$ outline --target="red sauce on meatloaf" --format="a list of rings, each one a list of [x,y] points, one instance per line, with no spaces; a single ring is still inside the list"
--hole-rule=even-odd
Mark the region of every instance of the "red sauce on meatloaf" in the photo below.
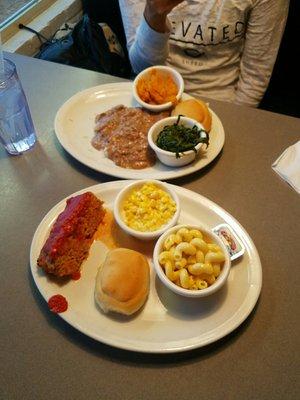
[[[71,279],[74,280],[79,280],[81,277],[81,273],[80,271],[76,271],[78,272],[74,272],[71,276]]]

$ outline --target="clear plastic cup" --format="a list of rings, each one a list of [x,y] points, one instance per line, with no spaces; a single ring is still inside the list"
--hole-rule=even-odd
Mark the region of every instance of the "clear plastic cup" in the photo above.
[[[15,64],[9,60],[4,59],[4,74],[0,72],[0,141],[8,152],[13,155],[18,155],[30,149],[36,143],[36,135],[28,105],[22,86],[17,73]]]

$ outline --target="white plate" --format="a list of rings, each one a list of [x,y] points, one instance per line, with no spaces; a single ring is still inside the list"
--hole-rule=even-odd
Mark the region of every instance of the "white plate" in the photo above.
[[[101,313],[94,301],[94,287],[97,270],[105,255],[106,249],[101,242],[94,242],[89,257],[82,267],[82,275],[81,280],[60,284],[52,280],[37,267],[36,260],[47,236],[51,225],[57,216],[65,208],[65,199],[53,207],[41,222],[34,235],[30,251],[31,271],[35,282],[42,296],[47,300],[53,295],[61,294],[67,298],[69,305],[68,311],[59,315],[68,323],[85,334],[101,342],[124,349],[150,353],[160,353],[179,352],[196,348],[212,343],[228,334],[240,325],[249,315],[256,303],[261,289],[262,279],[261,265],[258,253],[250,237],[240,224],[229,214],[213,202],[191,191],[172,185],[179,197],[182,207],[179,223],[196,224],[200,222],[212,228],[223,222],[228,222],[239,236],[246,249],[244,256],[233,263],[227,283],[219,292],[206,298],[194,299],[181,297],[170,291],[160,283],[151,264],[150,296],[142,310],[131,317],[125,317]],[[93,186],[76,193],[74,195],[90,190],[105,201],[106,206],[112,209],[114,199],[119,190],[129,183],[128,181],[116,181]],[[146,243],[125,237],[123,245],[141,251],[150,257],[154,246]]]
[[[190,174],[204,167],[212,161],[219,153],[224,145],[225,137],[224,130],[221,121],[211,109],[212,117],[212,128],[210,134],[210,144],[207,150],[203,151],[200,156],[192,163],[184,167],[177,168],[173,168],[163,165],[159,161],[152,167],[139,170],[133,169],[126,169],[115,165],[113,161],[109,159],[105,156],[103,151],[96,150],[91,144],[91,140],[94,136],[95,118],[97,114],[104,112],[113,107],[120,104],[127,106],[138,106],[132,95],[132,82],[124,82],[120,83],[108,84],[93,87],[76,94],[66,101],[58,111],[55,120],[55,131],[59,141],[66,151],[79,161],[97,171],[120,178],[131,179],[159,179],[164,180],[176,178]],[[185,95],[186,99],[191,96]]]

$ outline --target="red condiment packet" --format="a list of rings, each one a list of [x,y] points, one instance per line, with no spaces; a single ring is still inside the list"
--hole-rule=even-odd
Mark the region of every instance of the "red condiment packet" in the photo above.
[[[212,229],[214,233],[216,233],[221,239],[225,245],[232,261],[240,257],[244,254],[245,250],[245,247],[237,235],[234,231],[229,225],[224,223],[217,226]]]

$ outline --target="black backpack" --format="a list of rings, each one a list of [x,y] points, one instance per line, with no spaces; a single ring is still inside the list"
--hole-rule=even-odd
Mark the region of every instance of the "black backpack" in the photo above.
[[[131,68],[126,51],[121,45],[117,37],[111,29],[106,23],[97,23],[85,13],[82,18],[67,35],[59,39],[53,38],[50,40],[36,32],[42,42],[44,40],[39,52],[35,57],[46,60],[105,73],[125,78],[131,77]],[[21,26],[24,28],[33,31],[31,28]]]

